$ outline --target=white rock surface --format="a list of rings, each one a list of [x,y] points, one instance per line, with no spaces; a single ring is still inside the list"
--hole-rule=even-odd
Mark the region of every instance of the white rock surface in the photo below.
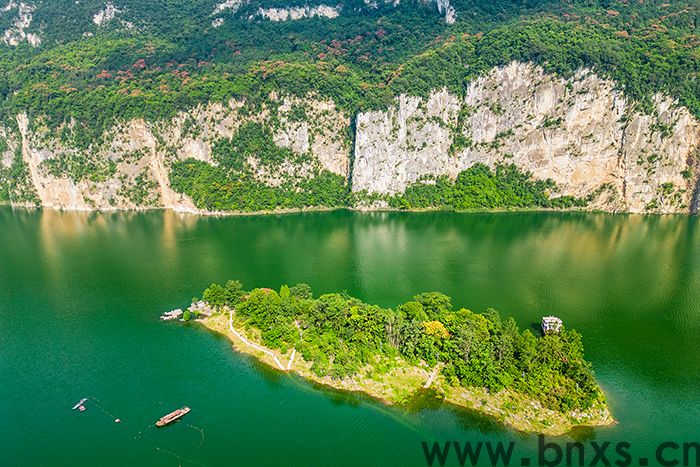
[[[211,15],[217,15],[227,10],[235,13],[239,10],[242,5],[248,1],[246,0],[225,0],[225,1],[216,5]]]
[[[688,212],[700,171],[700,123],[688,111],[664,96],[654,96],[655,110],[651,115],[643,114],[610,82],[585,69],[568,79],[546,74],[540,67],[514,62],[471,82],[463,98],[441,89],[424,98],[401,95],[389,109],[362,113],[355,117],[354,159],[351,165],[350,118],[330,101],[311,96],[305,98],[270,96],[270,103],[257,108],[238,100],[195,107],[166,122],[155,123],[139,120],[117,123],[102,136],[104,142],[85,151],[71,147],[59,138],[62,129],[49,129],[40,118],[30,121],[24,113],[17,116],[18,130],[0,126],[0,135],[8,144],[0,156],[1,165],[10,166],[17,151],[27,164],[32,182],[43,206],[68,209],[121,209],[136,208],[123,191],[140,179],[149,182],[148,205],[196,212],[193,202],[170,188],[169,169],[171,162],[191,158],[215,165],[211,150],[218,140],[232,137],[246,122],[256,122],[271,128],[275,145],[288,148],[299,157],[272,168],[252,156],[247,162],[257,180],[274,187],[286,177],[310,178],[321,168],[352,180],[352,190],[391,196],[426,178],[444,175],[453,179],[462,171],[479,162],[490,166],[513,163],[537,179],[553,179],[561,191],[552,195],[593,196],[591,208],[612,211]],[[76,156],[93,158],[96,163],[117,165],[113,174],[103,180],[91,181],[88,177],[78,181],[48,173],[44,160]]]
[[[456,9],[451,5],[449,0],[436,0],[438,10],[440,14],[444,15],[446,24],[453,24],[456,20]]]
[[[117,9],[111,2],[107,2],[103,8],[93,16],[93,21],[97,26],[101,26],[106,23],[114,19],[117,14],[121,12],[121,10]]]
[[[2,40],[5,44],[16,46],[25,41],[35,48],[41,44],[41,38],[36,33],[27,32],[32,23],[33,13],[35,10],[35,6],[31,4],[22,2],[18,3],[11,1],[0,9],[0,15],[10,15],[16,12],[16,16],[11,27],[2,32]]]
[[[461,99],[444,90],[435,92],[427,99],[399,96],[395,106],[386,111],[358,114],[354,165],[352,179],[353,190],[394,195],[425,176],[446,175],[454,179],[458,173],[478,162],[490,165],[514,163],[523,170],[532,172],[536,179],[553,179],[561,189],[561,194],[582,197],[602,189],[593,207],[609,210],[674,212],[688,209],[697,176],[687,179],[683,172],[696,162],[700,136],[700,124],[687,111],[662,96],[655,96],[657,116],[641,115],[611,83],[584,69],[568,80],[545,74],[540,67],[515,62],[506,67],[499,68],[471,84],[465,98]],[[470,143],[462,147],[452,145],[457,132]]]
[[[287,147],[307,161],[300,165],[287,161],[275,170],[251,160],[255,177],[271,186],[279,185],[285,175],[306,178],[313,176],[316,168],[325,169],[347,178],[349,165],[350,146],[345,135],[351,120],[336,108],[332,102],[312,98],[276,98],[279,102],[273,109],[264,108],[256,113],[240,111],[245,107],[244,101],[230,101],[228,105],[214,104],[199,106],[179,115],[170,121],[157,125],[141,120],[134,120],[118,124],[103,136],[104,144],[89,149],[87,153],[97,161],[116,163],[116,173],[102,181],[91,181],[88,177],[76,182],[68,177],[51,175],[42,164],[45,160],[63,157],[76,157],[86,152],[68,146],[58,138],[59,130],[51,130],[39,121],[30,122],[28,117],[22,114],[17,117],[19,135],[6,137],[10,144],[0,160],[6,165],[11,164],[14,149],[20,147],[23,160],[27,164],[34,187],[43,206],[55,208],[79,210],[102,209],[127,209],[138,208],[124,194],[124,189],[133,184],[137,177],[144,177],[157,188],[149,194],[153,206],[191,212],[197,211],[191,200],[170,188],[169,167],[171,162],[191,158],[215,165],[212,156],[212,145],[220,139],[231,138],[243,123],[257,122],[272,128],[274,142],[282,147]],[[303,106],[307,120],[298,121],[291,118],[290,112],[297,106]],[[0,128],[0,136],[13,133],[9,128]]]
[[[315,17],[335,18],[340,15],[340,6],[317,5],[313,7],[307,6],[301,7],[279,8],[258,8],[257,15],[272,21],[281,21],[296,20]]]

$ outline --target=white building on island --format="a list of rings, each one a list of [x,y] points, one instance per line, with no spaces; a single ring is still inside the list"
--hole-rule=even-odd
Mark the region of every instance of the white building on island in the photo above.
[[[563,324],[562,320],[560,318],[553,316],[546,316],[542,318],[541,326],[544,333],[547,334],[559,333],[561,331]]]

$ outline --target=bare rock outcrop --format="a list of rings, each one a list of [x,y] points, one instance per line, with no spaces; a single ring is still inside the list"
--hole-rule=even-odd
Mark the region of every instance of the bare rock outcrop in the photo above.
[[[191,158],[215,165],[211,150],[216,142],[233,137],[244,123],[257,122],[271,129],[275,144],[288,148],[294,153],[307,156],[306,167],[297,167],[287,161],[281,166],[295,176],[312,176],[316,166],[347,178],[349,169],[350,145],[346,135],[350,120],[330,102],[310,97],[306,99],[271,96],[273,104],[252,112],[245,102],[233,100],[226,104],[213,103],[196,107],[166,122],[154,123],[139,119],[118,123],[87,149],[74,147],[60,135],[70,131],[73,124],[65,124],[62,128],[51,129],[39,119],[32,121],[23,113],[17,117],[19,134],[12,146],[12,130],[3,127],[0,131],[8,133],[8,149],[2,157],[3,165],[12,164],[12,148],[19,145],[41,205],[58,209],[91,210],[133,209],[161,207],[190,212],[198,211],[188,197],[173,190],[170,184],[170,166],[172,162]],[[259,169],[254,175],[262,182],[274,186],[280,177],[259,161],[253,160],[250,167]]]
[[[311,94],[303,98],[271,94],[266,102],[253,104],[242,100],[200,105],[163,122],[149,122],[142,119],[118,122],[87,148],[76,147],[69,136],[77,123],[68,121],[61,128],[50,128],[39,118],[30,119],[24,114],[17,115],[17,128],[0,127],[0,137],[5,143],[0,154],[0,169],[6,171],[20,156],[27,168],[29,182],[43,206],[64,209],[131,209],[163,207],[181,211],[198,211],[192,201],[170,186],[170,168],[174,162],[192,158],[216,166],[215,148],[218,142],[234,137],[244,124],[260,124],[272,133],[272,144],[288,149],[296,156],[273,166],[250,154],[244,162],[258,182],[275,187],[292,178],[308,179],[323,169],[350,180],[353,191],[388,196],[403,192],[409,186],[434,176],[454,177],[475,164],[514,164],[537,179],[551,179],[557,184],[558,194],[590,198],[589,208],[610,211],[673,213],[693,211],[700,202],[695,192],[700,172],[700,123],[689,111],[664,95],[653,96],[653,110],[644,113],[611,82],[586,69],[567,79],[550,74],[535,65],[513,62],[471,82],[463,97],[438,89],[425,98],[400,95],[388,109],[361,113],[355,117],[353,154],[350,118],[331,101]]]
[[[458,173],[479,162],[492,166],[512,163],[539,179],[552,179],[560,189],[560,194],[594,198],[591,207],[611,211],[630,211],[681,212],[688,211],[697,175],[695,167],[700,139],[700,124],[688,111],[661,95],[654,96],[654,112],[650,115],[644,114],[610,82],[587,70],[582,70],[569,79],[546,74],[540,67],[514,62],[472,82],[464,99],[443,90],[434,92],[426,99],[404,96],[397,97],[395,106],[385,111],[368,112],[358,115],[354,167],[352,178],[353,190],[388,195],[399,193],[425,176],[446,175],[454,179]]]

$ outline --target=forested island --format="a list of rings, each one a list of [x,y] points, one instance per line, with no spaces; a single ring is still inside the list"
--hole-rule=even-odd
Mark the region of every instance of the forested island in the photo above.
[[[315,298],[309,285],[282,286],[279,291],[261,287],[246,292],[239,281],[229,281],[225,285],[211,284],[184,314],[184,321],[197,320],[208,328],[226,335],[233,343],[236,350],[254,355],[262,361],[284,371],[292,371],[309,380],[338,389],[361,392],[392,405],[406,404],[416,396],[433,397],[486,414],[518,430],[561,435],[577,425],[598,426],[614,423],[602,391],[595,379],[591,364],[585,360],[581,337],[575,330],[563,329],[557,334],[536,335],[528,329],[521,330],[512,318],[502,318],[495,309],[476,314],[465,308],[454,309],[450,297],[438,292],[422,293],[393,309],[372,305],[343,293],[328,293]]]

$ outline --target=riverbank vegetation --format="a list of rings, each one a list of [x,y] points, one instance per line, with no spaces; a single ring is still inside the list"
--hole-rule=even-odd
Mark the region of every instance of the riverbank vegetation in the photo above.
[[[230,211],[245,212],[266,211],[278,209],[298,209],[310,207],[326,207],[330,208],[347,206],[349,188],[345,178],[322,168],[309,154],[296,154],[292,150],[275,145],[271,131],[258,123],[249,123],[242,126],[233,138],[220,140],[213,147],[212,154],[217,166],[193,159],[175,162],[171,165],[170,180],[173,189],[188,196],[198,208],[209,211]],[[255,175],[264,166],[272,179],[266,183]],[[282,167],[307,168],[309,173],[297,176]]]
[[[243,162],[220,161],[219,167],[191,159],[172,164],[170,179],[173,189],[190,197],[198,208],[210,211],[236,211],[245,212],[316,207],[336,208],[384,202],[392,209],[413,210],[430,208],[454,210],[550,208],[557,209],[586,207],[592,199],[569,196],[555,196],[558,186],[551,180],[535,180],[530,173],[520,171],[515,165],[497,165],[494,170],[483,164],[478,163],[459,174],[454,182],[446,176],[426,177],[408,186],[404,192],[393,196],[361,193],[350,193],[347,184],[342,177],[320,169],[312,178],[294,179],[290,177],[277,186],[269,186],[258,182]],[[229,157],[231,161],[243,161],[249,152],[247,148],[234,146]],[[284,160],[284,155],[276,155],[264,160]],[[271,139],[265,152],[276,151]],[[280,150],[290,154],[290,150]]]
[[[319,171],[312,178],[295,180],[286,180],[277,186],[269,186],[256,179],[253,175],[210,165],[204,162],[191,159],[174,163],[171,168],[170,177],[172,187],[175,191],[186,194],[198,208],[212,212],[247,212],[268,211],[282,209],[300,209],[310,207],[345,207],[348,194],[347,183],[343,177],[326,171]]]
[[[464,210],[485,209],[560,208],[585,207],[590,200],[570,196],[552,197],[549,192],[556,191],[556,184],[551,180],[534,180],[530,174],[522,172],[514,165],[497,165],[494,171],[480,162],[459,174],[453,183],[447,176],[427,177],[407,187],[403,193],[389,198],[389,207],[401,209],[418,209],[431,208]]]
[[[392,403],[401,402],[425,383],[448,401],[496,415],[505,420],[523,420],[529,410],[529,422],[520,424],[521,429],[542,430],[548,427],[555,431],[578,424],[600,424],[612,421],[605,404],[605,396],[596,382],[590,363],[585,360],[581,337],[576,331],[565,329],[560,334],[542,335],[520,329],[512,318],[502,318],[496,310],[489,309],[482,313],[474,313],[464,308],[455,309],[450,298],[439,292],[422,293],[392,309],[366,303],[347,294],[333,293],[314,297],[309,286],[302,284],[291,287],[285,285],[278,291],[262,288],[244,291],[239,281],[229,281],[225,286],[213,284],[203,292],[203,298],[213,309],[224,314],[210,318],[213,328],[227,333],[224,323],[230,310],[231,325],[282,357],[298,351],[303,361],[301,374],[333,386],[368,392]],[[392,386],[402,397],[390,394],[377,383]],[[401,374],[406,374],[406,382],[401,384]]]

